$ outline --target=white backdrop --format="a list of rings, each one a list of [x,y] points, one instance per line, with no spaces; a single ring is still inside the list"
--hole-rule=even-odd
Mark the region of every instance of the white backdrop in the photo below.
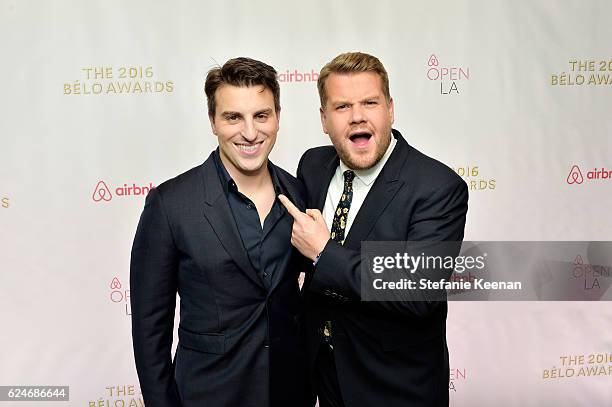
[[[208,123],[203,85],[207,69],[232,57],[249,56],[269,63],[279,71],[281,83],[281,129],[272,160],[293,173],[301,154],[309,147],[329,143],[319,124],[315,73],[337,53],[359,50],[377,55],[388,69],[396,111],[396,126],[413,146],[453,167],[471,185],[466,240],[612,240],[612,147],[612,51],[610,47],[612,5],[609,1],[467,0],[448,2],[336,0],[299,2],[269,1],[103,1],[64,0],[51,2],[0,0],[0,114],[0,303],[2,327],[0,337],[0,385],[70,385],[70,406],[142,406],[142,401],[132,355],[129,312],[129,259],[132,240],[144,200],[143,186],[156,185],[204,161],[216,144]],[[612,404],[612,309],[604,302],[450,303],[448,330],[452,375],[450,390],[452,406],[603,406]],[[599,289],[592,274],[576,281],[587,289]],[[586,250],[567,254],[567,260],[589,257]]]

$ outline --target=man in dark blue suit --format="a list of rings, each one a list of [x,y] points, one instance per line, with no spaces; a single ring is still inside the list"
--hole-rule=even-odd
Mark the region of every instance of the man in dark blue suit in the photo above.
[[[146,407],[197,406],[300,406],[308,404],[307,377],[300,337],[301,305],[298,278],[302,256],[292,247],[290,241],[293,219],[277,199],[278,194],[289,196],[299,207],[304,208],[302,185],[292,176],[269,161],[268,156],[276,140],[280,118],[279,87],[275,70],[264,63],[247,58],[235,58],[208,73],[205,86],[212,132],[217,136],[219,146],[204,163],[162,184],[148,194],[133,244],[130,274],[133,342],[136,365]],[[171,357],[176,294],[180,296],[179,341],[174,361]]]
[[[366,241],[462,241],[464,232],[468,198],[467,185],[451,169],[411,147],[398,130],[392,129],[395,114],[386,69],[376,57],[358,52],[339,55],[322,68],[318,81],[321,122],[333,145],[314,148],[303,154],[298,167],[298,178],[305,182],[308,209],[305,214],[281,196],[282,201],[296,219],[291,242],[315,264],[304,285],[306,296],[306,326],[310,370],[321,407],[365,407],[380,405],[387,407],[448,406],[449,364],[446,337],[447,302],[443,301],[422,302],[404,301],[361,301],[361,242]]]

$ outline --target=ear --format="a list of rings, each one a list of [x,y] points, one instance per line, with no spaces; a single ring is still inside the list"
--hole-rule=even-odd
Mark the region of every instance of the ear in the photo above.
[[[388,101],[389,107],[388,107],[390,119],[391,124],[395,123],[394,122],[394,107],[393,98],[390,98],[389,103]]]
[[[212,132],[215,135],[217,135],[217,131],[216,129],[214,115],[210,114],[208,115],[211,126]]]
[[[325,134],[329,134],[328,131],[326,124],[326,115],[325,111],[323,107],[320,107],[319,111],[320,113],[320,118],[322,126],[323,131]]]

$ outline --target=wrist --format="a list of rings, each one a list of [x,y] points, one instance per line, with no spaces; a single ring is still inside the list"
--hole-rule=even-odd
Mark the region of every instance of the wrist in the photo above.
[[[313,267],[317,263],[322,254],[330,239],[328,237],[322,244],[318,245],[318,249],[315,250],[316,253],[313,253],[313,256],[310,258],[313,262]]]
[[[312,263],[313,266],[316,266],[323,252],[322,251],[318,253],[313,260]]]

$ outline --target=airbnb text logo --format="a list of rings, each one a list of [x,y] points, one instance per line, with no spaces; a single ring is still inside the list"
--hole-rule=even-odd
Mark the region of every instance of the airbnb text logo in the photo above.
[[[114,194],[116,197],[137,196],[147,195],[150,190],[156,188],[152,183],[142,186],[137,185],[133,182],[131,186],[124,182],[123,186],[114,187]],[[94,189],[92,196],[93,202],[99,202],[103,201],[110,202],[113,198],[113,194],[107,183],[101,179]]]
[[[296,69],[291,70],[287,69],[283,72],[278,73],[277,78],[280,83],[306,82],[317,82],[319,75],[319,73],[311,68],[310,72],[306,71],[299,71]]]
[[[578,165],[573,165],[571,168],[566,180],[569,185],[578,185],[583,183],[586,181],[608,181],[612,180],[612,169],[600,168],[594,168],[586,172],[586,176],[583,176],[581,169]]]

